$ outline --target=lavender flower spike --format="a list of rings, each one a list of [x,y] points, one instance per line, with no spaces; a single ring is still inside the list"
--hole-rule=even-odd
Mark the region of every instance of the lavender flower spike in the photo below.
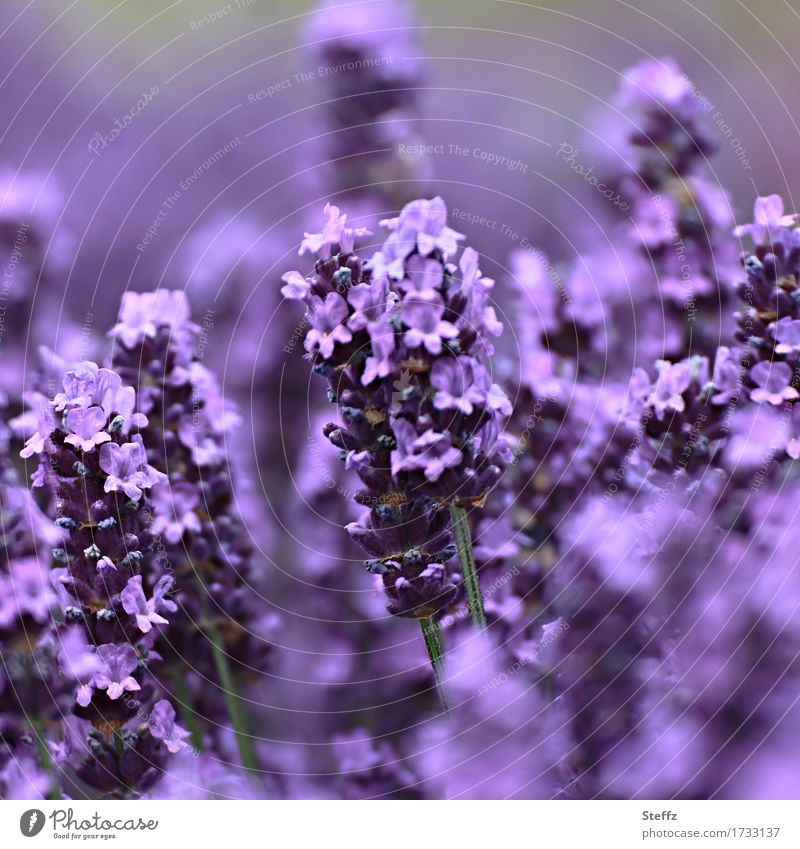
[[[450,262],[463,236],[448,227],[445,202],[439,197],[407,203],[398,217],[381,222],[390,231],[381,249],[366,263],[351,251],[350,240],[335,249],[324,241],[313,274],[304,280],[295,270],[285,275],[285,297],[305,302],[309,326],[305,345],[316,372],[329,379],[329,395],[337,404],[341,421],[327,426],[324,433],[340,449],[347,466],[356,471],[366,488],[355,499],[370,508],[362,520],[347,530],[371,554],[366,568],[382,576],[392,614],[436,622],[453,602],[462,582],[450,561],[459,552],[469,604],[475,624],[485,624],[465,507],[479,507],[498,480],[510,452],[500,434],[502,416],[510,412],[510,404],[488,373],[487,356],[494,350],[489,337],[501,331],[488,297],[494,283],[480,275],[475,251],[465,251],[461,269]],[[437,634],[425,634],[435,662]],[[444,505],[450,506],[452,527],[443,514]],[[402,531],[413,526],[413,536]]]
[[[188,301],[183,293],[157,289],[156,293],[126,293],[114,333],[115,341],[112,366],[146,395],[149,420],[128,446],[108,446],[108,486],[127,493],[132,499],[169,471],[170,487],[153,486],[151,530],[161,543],[164,564],[170,564],[179,585],[178,607],[168,596],[172,578],[165,565],[151,592],[133,576],[122,592],[123,605],[143,635],[157,634],[169,625],[168,640],[159,647],[165,658],[165,676],[187,691],[198,732],[217,757],[229,757],[223,750],[225,725],[233,726],[243,766],[254,770],[257,765],[237,694],[254,670],[264,671],[272,648],[268,639],[275,617],[259,606],[258,594],[249,588],[256,576],[245,526],[235,507],[233,471],[223,448],[228,429],[237,424],[237,413],[226,404],[214,375],[201,364],[197,341],[200,328],[191,322]],[[150,732],[157,736],[175,720],[164,706]],[[343,238],[344,218],[331,206],[327,227]],[[137,462],[144,456],[152,466],[143,474]],[[320,236],[316,242],[321,251],[328,236]]]
[[[120,374],[85,361],[66,372],[62,390],[49,404],[58,416],[41,415],[38,437],[30,439],[22,454],[40,456],[40,466],[34,478],[49,489],[58,514],[56,522],[66,533],[63,543],[53,549],[53,580],[63,593],[63,616],[69,628],[62,641],[61,666],[76,685],[70,709],[78,720],[63,724],[66,743],[59,749],[58,767],[64,772],[100,792],[120,797],[140,796],[155,784],[175,750],[139,721],[159,699],[159,686],[154,671],[160,658],[153,645],[160,628],[168,623],[160,613],[177,609],[167,597],[174,579],[158,580],[154,539],[150,529],[150,492],[163,485],[167,476],[150,466],[139,433],[129,433],[148,421],[136,408],[136,392],[122,385]],[[156,583],[151,599],[146,599],[142,588]]]
[[[754,243],[752,250],[743,252],[741,257],[746,279],[738,286],[737,293],[742,304],[735,317],[738,326],[736,336],[740,346],[732,355],[740,362],[741,380],[753,401],[778,406],[787,403],[796,407],[800,382],[800,346],[797,333],[800,323],[800,233],[795,214],[785,214],[783,202],[778,195],[757,198],[754,208],[754,223],[737,226],[735,233],[739,236],[749,236]]]

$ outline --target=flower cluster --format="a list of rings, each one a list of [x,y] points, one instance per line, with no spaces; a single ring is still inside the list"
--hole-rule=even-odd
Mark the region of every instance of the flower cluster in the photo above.
[[[664,502],[645,494],[619,499],[611,511],[602,513],[588,505],[563,529],[568,553],[555,571],[548,601],[570,622],[570,629],[555,643],[547,662],[569,727],[573,791],[581,798],[739,798],[754,777],[764,777],[763,796],[783,798],[797,792],[796,776],[779,749],[798,720],[792,702],[800,671],[792,648],[797,628],[790,549],[797,544],[787,508],[796,486],[785,489],[778,484],[754,495],[748,509],[756,523],[726,530],[719,523],[729,506],[726,497],[678,494]]]
[[[668,180],[675,175],[684,176],[692,172],[698,160],[710,156],[718,146],[707,125],[707,114],[699,98],[694,96],[694,86],[672,59],[643,60],[626,71],[615,104],[626,120],[626,134],[634,167],[654,184]]]
[[[514,450],[515,457],[514,478],[516,510],[525,513],[520,529],[534,546],[553,547],[553,531],[580,499],[613,481],[622,465],[632,438],[631,426],[620,416],[621,396],[614,386],[603,387],[590,382],[573,382],[550,375],[544,379],[540,376],[530,379],[522,386],[512,423],[518,438]]]
[[[756,248],[741,258],[748,278],[737,290],[742,303],[735,340],[729,307],[733,290],[731,218],[727,199],[703,172],[705,157],[714,149],[691,85],[671,63],[643,63],[630,73],[621,101],[626,120],[639,129],[627,134],[630,172],[619,188],[633,203],[632,224],[617,227],[613,264],[602,250],[581,257],[563,279],[540,251],[518,250],[513,257],[514,281],[523,304],[518,321],[522,368],[511,429],[520,434],[509,487],[519,549],[492,605],[505,628],[503,651],[531,684],[555,695],[564,715],[571,776],[562,791],[577,798],[725,794],[742,785],[732,769],[736,757],[768,757],[757,735],[781,711],[783,687],[771,679],[782,669],[794,681],[795,667],[766,646],[786,625],[747,636],[748,620],[730,609],[744,589],[725,583],[758,548],[784,547],[756,531],[766,514],[771,528],[779,528],[791,458],[800,455],[794,333],[797,247],[795,221],[777,197],[758,199],[754,224],[738,228],[737,236],[751,236]],[[716,701],[703,691],[713,662],[725,667],[725,681],[754,679],[750,659],[762,652],[771,658],[761,676],[774,691],[759,707],[731,687]],[[547,651],[532,636],[539,624],[566,623]],[[736,625],[702,625],[710,608]],[[740,708],[750,716],[725,742]],[[793,722],[775,721],[785,736]],[[735,639],[748,649],[736,652]]]
[[[798,284],[794,243],[800,230],[793,228],[795,216],[784,214],[783,204],[778,195],[757,199],[753,224],[738,226],[737,235],[750,235],[755,243],[754,253],[741,256],[746,275],[737,292],[744,306],[736,313],[737,329],[735,344],[718,346],[712,368],[707,358],[695,356],[676,363],[662,360],[656,362],[656,379],[652,382],[644,370],[635,370],[632,381],[630,411],[644,422],[652,450],[647,463],[695,474],[707,464],[722,465],[730,477],[762,465],[767,469],[775,455],[795,459],[800,456],[797,364],[800,350],[793,347],[794,324],[800,329],[800,313],[793,294]]]
[[[707,126],[708,117],[690,81],[671,60],[645,60],[628,71],[617,104],[630,123],[626,138],[632,170],[622,182],[621,192],[631,199],[633,208],[627,234],[654,270],[660,299],[665,309],[665,345],[661,356],[680,357],[696,353],[712,356],[722,332],[728,332],[727,309],[736,270],[736,254],[731,232],[733,219],[730,199],[708,173],[707,159],[718,147]]]
[[[685,471],[690,479],[716,459],[727,437],[727,409],[737,390],[738,373],[735,367],[731,368],[729,348],[720,348],[712,373],[707,357],[695,356],[677,363],[661,360],[656,361],[654,381],[643,369],[636,370],[632,378],[629,411],[632,418],[640,422],[648,440],[643,441],[637,460],[645,462],[647,470],[668,471],[675,475]]]
[[[156,671],[160,657],[153,644],[177,606],[171,597],[175,580],[169,575],[159,575],[151,525],[151,491],[163,487],[167,477],[148,463],[139,429],[147,425],[147,418],[137,407],[136,391],[115,372],[87,361],[78,363],[63,376],[62,389],[50,400],[40,396],[30,398],[38,407],[38,426],[21,452],[25,459],[37,454],[41,460],[33,481],[52,493],[57,525],[66,532],[62,543],[53,548],[54,579],[64,597],[62,613],[68,626],[60,641],[60,664],[76,682],[71,711],[90,731],[70,729],[58,758],[60,768],[94,790],[121,796],[137,795],[149,789],[161,775],[170,754],[182,749],[187,732],[175,724],[175,710],[161,695]]]
[[[751,400],[779,407],[797,400],[797,365],[800,355],[800,231],[796,224],[796,215],[785,214],[783,202],[779,196],[773,195],[756,199],[753,223],[739,226],[736,230],[737,235],[751,237],[754,249],[741,255],[746,278],[738,287],[737,294],[742,303],[736,314],[737,328],[736,338],[741,347],[737,353]]]
[[[731,201],[709,172],[708,157],[718,147],[707,130],[708,116],[700,106],[691,83],[670,60],[645,60],[627,71],[616,101],[619,116],[612,128],[598,128],[620,138],[616,152],[625,165],[615,173],[611,166],[603,184],[614,185],[627,205],[625,220],[615,216],[605,224],[602,240],[593,241],[565,266],[550,263],[543,250],[527,248],[512,252],[512,282],[525,300],[520,329],[526,355],[541,350],[572,361],[572,372],[583,378],[627,382],[634,367],[649,367],[656,358],[682,359],[697,353],[713,358],[719,342],[733,332],[729,307],[736,273],[736,252]]]
[[[470,121],[456,146],[425,137],[421,95],[427,88],[437,120],[458,120],[446,91],[427,86],[411,0],[319,0],[303,22],[297,73],[248,97],[251,106],[224,119],[249,122],[220,170],[168,156],[180,193],[149,180],[150,229],[114,195],[122,229],[101,201],[120,160],[149,134],[158,109],[125,124],[126,143],[108,144],[63,205],[47,180],[9,166],[0,185],[0,798],[708,798],[800,794],[796,761],[800,685],[796,509],[800,447],[800,226],[777,194],[758,198],[752,222],[735,228],[732,204],[750,164],[732,127],[672,60],[643,60],[626,71],[604,126],[593,126],[593,162],[567,142],[538,163],[559,191],[532,199],[528,166],[507,156],[492,120]],[[64,238],[88,205],[92,237],[70,262]],[[3,150],[28,149],[27,120],[46,99],[30,97]],[[519,102],[510,79],[500,100],[466,85],[489,112]],[[303,231],[300,271],[274,274]],[[278,126],[257,169],[245,163],[259,137]],[[430,180],[429,166],[453,194],[453,222]],[[465,245],[456,220],[473,230],[483,255]],[[430,664],[408,634],[411,619],[422,632]],[[526,113],[520,109],[511,144],[524,144]],[[326,201],[324,221],[303,225]],[[143,292],[154,275],[170,287]],[[512,273],[495,287],[493,265]],[[70,116],[66,101],[47,126]],[[730,196],[716,175],[733,176]],[[502,333],[503,312],[516,332]]]
[[[263,602],[251,584],[254,579],[249,538],[237,506],[233,474],[224,439],[240,421],[237,413],[225,402],[214,375],[202,364],[198,338],[199,329],[190,319],[188,302],[182,292],[159,289],[152,293],[127,293],[123,300],[118,322],[111,332],[115,341],[111,362],[115,371],[137,386],[142,407],[149,419],[140,429],[141,447],[154,467],[169,475],[169,485],[153,492],[151,533],[158,538],[163,580],[177,579],[180,592],[168,643],[161,648],[166,660],[165,676],[188,690],[194,712],[209,736],[218,736],[228,714],[229,682],[219,680],[220,653],[225,657],[234,681],[241,683],[267,667],[270,647],[268,640],[276,616],[258,606]]]
[[[449,262],[463,237],[447,226],[445,203],[439,198],[409,203],[397,218],[381,222],[390,232],[380,250],[366,263],[353,253],[353,238],[367,234],[347,227],[346,217],[330,204],[326,208],[327,221],[322,234],[308,234],[300,249],[318,255],[314,273],[307,279],[294,270],[284,275],[284,296],[306,303],[309,326],[304,345],[317,373],[328,379],[330,399],[338,404],[341,421],[326,426],[326,435],[341,451],[347,467],[356,471],[365,488],[355,499],[370,508],[364,518],[347,529],[371,556],[368,567],[382,576],[393,614],[425,618],[439,615],[456,598],[457,584],[447,565],[454,553],[442,504],[480,505],[499,478],[508,450],[500,434],[501,418],[511,412],[509,400],[491,378],[484,359],[494,351],[489,337],[501,331],[489,296],[494,283],[481,275],[476,252],[468,248],[462,253],[458,267]]]

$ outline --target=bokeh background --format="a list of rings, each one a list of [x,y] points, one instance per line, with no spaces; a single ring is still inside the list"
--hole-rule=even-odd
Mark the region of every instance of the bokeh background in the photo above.
[[[754,197],[777,193],[795,210],[800,163],[799,9],[785,0],[682,2],[455,0],[417,4],[401,29],[387,16],[393,68],[405,79],[414,115],[400,114],[388,148],[407,143],[428,147],[379,161],[372,178],[392,189],[365,201],[339,180],[348,163],[330,153],[336,93],[320,75],[320,31],[314,30],[310,3],[279,0],[76,1],[4,0],[0,9],[0,201],[12,222],[16,203],[44,222],[48,274],[39,278],[24,309],[13,314],[23,343],[0,346],[0,357],[22,358],[21,380],[34,368],[39,347],[101,360],[123,293],[167,287],[186,291],[196,320],[204,316],[204,362],[218,373],[224,396],[238,406],[243,422],[227,446],[240,474],[237,496],[256,555],[254,587],[274,625],[272,664],[247,686],[246,700],[260,717],[258,733],[275,795],[391,795],[404,785],[421,795],[416,779],[396,767],[363,787],[342,791],[335,782],[381,758],[346,738],[347,754],[336,756],[337,736],[361,732],[404,746],[435,701],[417,633],[385,612],[382,599],[360,568],[361,556],[342,536],[342,489],[351,486],[319,432],[326,415],[324,388],[300,358],[299,312],[279,298],[281,274],[299,265],[297,251],[304,231],[315,226],[328,199],[351,204],[356,220],[373,228],[409,197],[442,195],[462,217],[453,224],[481,254],[482,271],[498,281],[497,301],[509,320],[519,308],[509,296],[510,254],[521,243],[536,246],[561,268],[613,238],[620,215],[558,153],[568,145],[582,166],[613,175],[624,166],[618,132],[625,119],[614,97],[626,69],[642,59],[672,57],[705,99],[718,151],[708,163],[712,182],[726,187],[735,221],[750,221]],[[512,377],[520,367],[513,338],[496,368]],[[350,4],[354,16],[386,0]]]

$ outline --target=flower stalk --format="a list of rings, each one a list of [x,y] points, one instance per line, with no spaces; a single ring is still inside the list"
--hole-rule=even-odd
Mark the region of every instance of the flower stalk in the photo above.
[[[447,694],[445,680],[445,655],[443,636],[440,624],[432,619],[419,619],[424,640],[436,682],[438,693],[444,710],[449,711],[449,701]]]
[[[409,202],[398,217],[380,222],[389,233],[379,251],[365,261],[354,252],[354,241],[369,231],[347,226],[347,216],[329,203],[325,209],[326,221],[321,233],[307,233],[299,252],[315,254],[316,262],[310,276],[292,270],[283,275],[285,299],[304,303],[309,328],[303,343],[315,372],[329,381],[328,398],[338,406],[339,420],[325,425],[324,434],[339,449],[346,468],[358,475],[364,487],[354,499],[369,509],[346,529],[367,553],[366,569],[381,579],[390,614],[419,620],[434,671],[440,680],[444,649],[438,622],[458,600],[461,580],[455,557],[459,556],[471,617],[480,629],[486,624],[466,513],[460,503],[482,504],[512,456],[501,431],[503,419],[511,413],[510,400],[492,379],[490,364],[494,349],[490,338],[503,332],[490,300],[494,282],[481,274],[478,253],[469,247],[461,251],[457,265],[450,261],[460,250],[458,243],[464,237],[447,226],[447,210],[442,198]]]
[[[476,627],[482,630],[486,627],[486,618],[477,568],[472,546],[468,517],[464,508],[454,501],[450,502],[450,512],[460,564],[462,569],[468,609],[471,620]]]

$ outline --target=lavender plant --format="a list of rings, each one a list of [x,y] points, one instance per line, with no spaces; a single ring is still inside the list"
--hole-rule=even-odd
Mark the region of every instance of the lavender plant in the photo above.
[[[671,60],[645,60],[626,71],[612,111],[618,143],[596,134],[618,163],[596,179],[568,143],[565,162],[593,187],[587,216],[603,230],[587,233],[574,213],[560,233],[511,206],[491,168],[511,159],[488,145],[491,120],[456,145],[419,145],[424,77],[410,2],[323,0],[306,17],[299,73],[253,94],[218,121],[281,128],[279,146],[243,179],[228,179],[260,137],[247,129],[203,163],[197,134],[194,163],[170,160],[180,172],[166,192],[151,180],[153,211],[127,215],[101,268],[94,268],[92,240],[84,241],[69,274],[82,293],[153,273],[174,274],[206,314],[196,327],[181,292],[127,293],[107,360],[94,347],[91,315],[117,306],[114,298],[94,298],[79,338],[72,329],[61,230],[93,190],[96,161],[64,207],[44,180],[0,174],[0,386],[11,396],[0,420],[0,798],[232,798],[707,798],[800,795],[793,748],[800,734],[796,530],[800,436],[800,229],[778,195],[757,198],[753,222],[733,231],[732,201],[716,180],[714,154],[743,159],[701,92]],[[433,148],[447,172],[481,165],[457,218],[512,252],[519,368],[491,305],[495,290],[437,198],[403,204],[425,192]],[[322,195],[332,198],[321,233],[308,232],[300,248],[310,267],[284,274],[282,296],[272,270],[293,240],[285,235]],[[148,118],[130,111],[121,138],[102,143],[102,171],[135,149]],[[447,712],[432,711],[431,674],[415,640],[405,640],[406,619],[418,619]],[[251,500],[240,455],[250,442],[265,486]],[[298,180],[270,172],[292,149],[303,150],[297,171],[310,177],[297,196]],[[45,93],[39,88],[9,127],[8,150]],[[309,371],[326,380],[330,405],[303,392]],[[22,435],[24,459],[39,458],[30,492],[17,472]],[[367,231],[352,224],[386,216],[384,236],[369,248]],[[244,438],[216,376],[251,419]],[[37,158],[53,136],[52,132],[18,139]],[[363,558],[377,592],[345,567]],[[546,251],[522,247],[529,232],[547,232]],[[436,120],[455,120],[440,89]],[[138,264],[130,268],[126,238],[137,241]],[[736,235],[746,242],[737,286]],[[46,364],[31,363],[42,342],[59,351],[46,350]],[[305,439],[304,416],[326,445]],[[23,384],[37,388],[21,417]],[[299,327],[290,318],[298,300],[306,309]],[[294,352],[302,335],[310,368]],[[523,104],[505,85],[502,104]],[[169,241],[191,231],[185,250]]]
[[[716,461],[727,436],[726,411],[736,385],[736,377],[728,369],[728,348],[721,348],[712,372],[707,357],[695,356],[677,363],[659,359],[655,365],[656,376],[653,382],[644,370],[637,370],[633,376],[629,409],[632,418],[640,423],[645,437],[638,446],[637,463],[629,465],[626,470],[632,478],[643,465],[645,474],[670,473],[675,476],[683,473],[690,482]]]
[[[547,585],[547,603],[570,623],[569,633],[557,643],[551,669],[558,693],[570,715],[576,790],[581,797],[734,797],[769,757],[779,764],[769,736],[783,739],[796,728],[796,715],[787,709],[786,694],[797,683],[796,657],[780,648],[792,639],[792,618],[776,589],[793,583],[781,564],[793,539],[787,508],[794,488],[791,460],[796,447],[794,359],[781,330],[791,322],[794,280],[791,265],[763,274],[762,259],[772,269],[791,256],[794,216],[785,215],[779,197],[758,199],[754,224],[739,227],[736,234],[753,236],[756,252],[741,257],[748,278],[737,290],[745,306],[737,315],[739,347],[719,346],[713,366],[705,357],[656,362],[656,379],[639,370],[632,381],[630,410],[643,431],[615,499],[597,499],[578,510],[561,531],[565,553]],[[782,765],[782,787],[793,786]]]
[[[84,361],[63,375],[63,389],[50,401],[40,396],[38,430],[30,437],[21,453],[24,458],[40,457],[33,485],[46,487],[52,494],[57,515],[56,524],[66,532],[63,543],[53,548],[54,578],[65,594],[64,619],[72,627],[70,640],[62,640],[61,663],[78,682],[70,707],[78,722],[63,729],[64,741],[58,760],[61,769],[91,791],[117,797],[138,796],[150,789],[164,771],[171,755],[185,747],[188,733],[175,723],[175,709],[162,693],[157,672],[161,658],[153,646],[176,606],[171,597],[175,580],[159,571],[152,532],[151,490],[165,484],[166,476],[148,464],[140,430],[148,420],[137,408],[136,392],[115,372]]]
[[[371,555],[366,568],[382,576],[391,614],[419,619],[434,667],[441,665],[441,632],[436,622],[458,597],[462,578],[449,563],[458,552],[471,618],[481,628],[485,621],[465,507],[479,507],[498,480],[509,451],[500,434],[501,417],[511,412],[507,397],[491,379],[484,360],[494,351],[489,337],[502,331],[489,300],[493,282],[480,275],[477,253],[469,248],[462,253],[458,269],[449,262],[462,236],[446,226],[446,208],[441,198],[408,203],[398,218],[381,222],[390,232],[380,250],[366,263],[353,253],[354,239],[368,233],[346,227],[346,218],[335,206],[326,206],[327,223],[321,234],[307,234],[299,250],[317,255],[314,273],[306,278],[295,270],[284,275],[284,297],[305,302],[309,327],[304,344],[316,372],[329,380],[329,398],[338,405],[341,420],[325,427],[326,436],[339,448],[346,466],[355,470],[365,486],[355,499],[370,510],[346,530]]]
[[[720,146],[710,129],[708,115],[693,84],[672,60],[645,60],[628,70],[615,104],[626,119],[626,146],[621,152],[632,170],[622,180],[621,193],[629,198],[633,207],[628,235],[652,267],[665,313],[663,355],[680,358],[692,353],[712,356],[730,322],[724,324],[736,270],[735,246],[731,238],[732,210],[729,196],[709,174],[708,159]]]
[[[681,360],[696,354],[714,358],[717,346],[734,330],[729,308],[737,269],[731,200],[712,173],[708,160],[719,147],[697,89],[672,60],[644,60],[626,71],[616,97],[614,118],[597,129],[600,135],[613,137],[616,162],[608,168],[603,185],[613,185],[626,205],[624,219],[610,218],[601,239],[589,239],[587,248],[563,268],[549,264],[542,251],[518,250],[511,256],[514,277],[528,297],[526,334],[540,347],[572,362],[574,373],[583,379],[627,382],[633,367],[649,368],[655,359]]]
[[[657,377],[653,382],[642,369],[633,373],[630,410],[646,424],[648,456],[640,455],[648,470],[687,471],[691,482],[701,468],[711,464],[725,468],[729,477],[735,473],[737,463],[731,464],[731,449],[736,450],[738,430],[745,420],[756,416],[774,444],[772,453],[793,458],[800,456],[797,440],[797,364],[800,346],[793,346],[794,324],[799,328],[797,300],[793,295],[798,286],[797,250],[792,248],[800,230],[792,227],[796,216],[784,214],[782,201],[777,195],[756,200],[754,223],[736,227],[737,236],[751,235],[755,251],[741,254],[746,277],[736,290],[742,306],[735,314],[737,328],[732,344],[718,347],[712,368],[707,358],[696,356],[676,363],[657,361]],[[753,439],[750,446],[758,453],[759,439]],[[739,453],[737,457],[740,466],[745,458]],[[771,415],[770,411],[781,412],[783,416]]]
[[[755,487],[752,475],[741,488],[747,493],[743,501],[728,487],[677,489],[666,499],[653,492],[624,493],[609,505],[586,503],[563,530],[566,552],[549,585],[549,601],[571,623],[548,659],[559,700],[568,717],[574,792],[581,798],[733,798],[760,775],[777,796],[794,792],[796,781],[774,747],[798,728],[789,693],[798,685],[797,654],[789,647],[794,640],[795,622],[789,547],[795,544],[789,503],[796,485],[780,478]],[[766,779],[765,762],[772,762],[778,773]],[[726,522],[733,506],[736,523]]]
[[[137,387],[148,422],[140,429],[142,443],[152,466],[169,477],[170,485],[154,492],[152,533],[158,536],[163,580],[178,581],[178,607],[164,652],[168,657],[169,679],[183,692],[196,722],[201,721],[200,738],[210,735],[218,752],[220,731],[227,717],[233,728],[242,765],[253,770],[258,765],[239,696],[248,679],[268,668],[270,649],[268,638],[277,620],[252,586],[254,574],[248,533],[237,507],[232,469],[225,445],[226,436],[238,424],[239,416],[224,400],[215,377],[202,363],[202,349],[198,344],[200,328],[191,322],[188,303],[182,292],[161,290],[147,294],[127,293],[123,299],[119,320],[111,332],[116,342],[110,362],[116,371]]]
[[[739,362],[743,381],[752,401],[780,407],[793,404],[800,395],[797,389],[797,365],[800,346],[800,229],[795,226],[797,216],[785,214],[782,199],[776,195],[756,199],[753,223],[736,228],[737,235],[752,237],[754,251],[743,253],[741,258],[746,277],[736,290],[742,306],[736,313],[738,350],[731,353],[731,360]],[[800,454],[793,446],[792,455],[796,459]]]

